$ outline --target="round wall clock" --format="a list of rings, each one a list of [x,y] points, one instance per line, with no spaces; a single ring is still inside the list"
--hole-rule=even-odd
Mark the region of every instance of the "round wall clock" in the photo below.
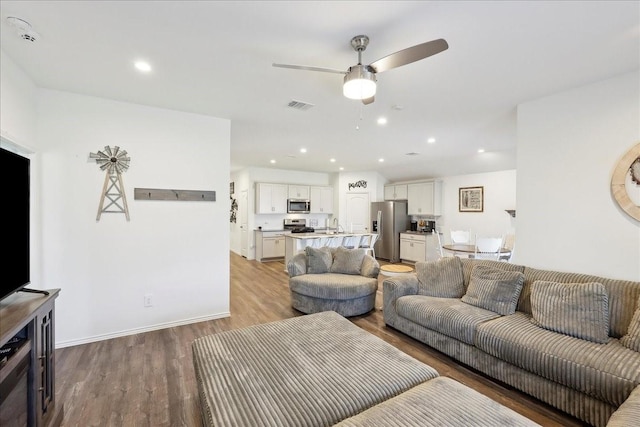
[[[636,205],[629,195],[627,188],[627,177],[631,175],[631,185],[640,185],[640,143],[638,143],[625,154],[618,163],[613,173],[611,184],[611,189],[613,197],[622,210],[637,221],[640,221],[640,206]]]

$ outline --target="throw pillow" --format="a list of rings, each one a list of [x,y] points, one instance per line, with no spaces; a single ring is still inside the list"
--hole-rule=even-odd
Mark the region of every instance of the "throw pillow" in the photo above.
[[[428,296],[446,298],[459,298],[463,296],[464,292],[464,279],[462,263],[459,257],[445,257],[436,261],[416,264],[416,270],[418,281],[418,294]]]
[[[630,323],[628,329],[627,333],[620,340],[621,344],[630,349],[640,352],[640,296],[637,302],[637,307]]]
[[[316,248],[310,247],[306,247],[305,252],[307,256],[307,273],[312,274],[319,274],[328,273],[332,267],[333,257],[331,251],[328,247]]]
[[[538,326],[553,331],[598,343],[605,343],[609,341],[609,326],[608,295],[605,287],[600,283],[595,282],[579,283],[562,283],[538,280],[531,285],[531,296],[532,322]]]
[[[509,315],[515,313],[520,293],[524,283],[524,274],[517,271],[507,271],[483,265],[477,265],[472,268],[468,289],[462,299],[465,303],[489,310],[502,315]]]
[[[361,270],[362,262],[365,256],[365,250],[357,248],[351,249],[343,247],[339,247],[335,250],[333,263],[330,270],[332,273],[353,274],[353,275],[360,274]]]

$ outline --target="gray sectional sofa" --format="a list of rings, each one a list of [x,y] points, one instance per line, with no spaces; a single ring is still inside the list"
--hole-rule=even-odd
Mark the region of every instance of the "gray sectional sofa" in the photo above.
[[[578,274],[542,270],[503,262],[452,257],[432,262],[417,262],[415,274],[386,278],[383,283],[384,319],[386,324],[422,342],[483,373],[539,399],[594,426],[640,425],[640,283]]]

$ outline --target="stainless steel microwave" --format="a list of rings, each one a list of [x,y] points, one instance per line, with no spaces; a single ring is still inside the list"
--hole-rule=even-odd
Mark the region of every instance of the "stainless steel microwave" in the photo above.
[[[287,213],[301,213],[306,214],[310,213],[310,201],[305,199],[287,199]]]

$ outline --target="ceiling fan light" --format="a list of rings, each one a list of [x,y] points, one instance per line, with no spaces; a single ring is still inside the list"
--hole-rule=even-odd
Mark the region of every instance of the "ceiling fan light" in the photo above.
[[[360,100],[370,98],[374,96],[376,92],[376,79],[375,74],[367,70],[365,66],[359,65],[350,68],[349,72],[344,77],[343,93],[346,98]]]

